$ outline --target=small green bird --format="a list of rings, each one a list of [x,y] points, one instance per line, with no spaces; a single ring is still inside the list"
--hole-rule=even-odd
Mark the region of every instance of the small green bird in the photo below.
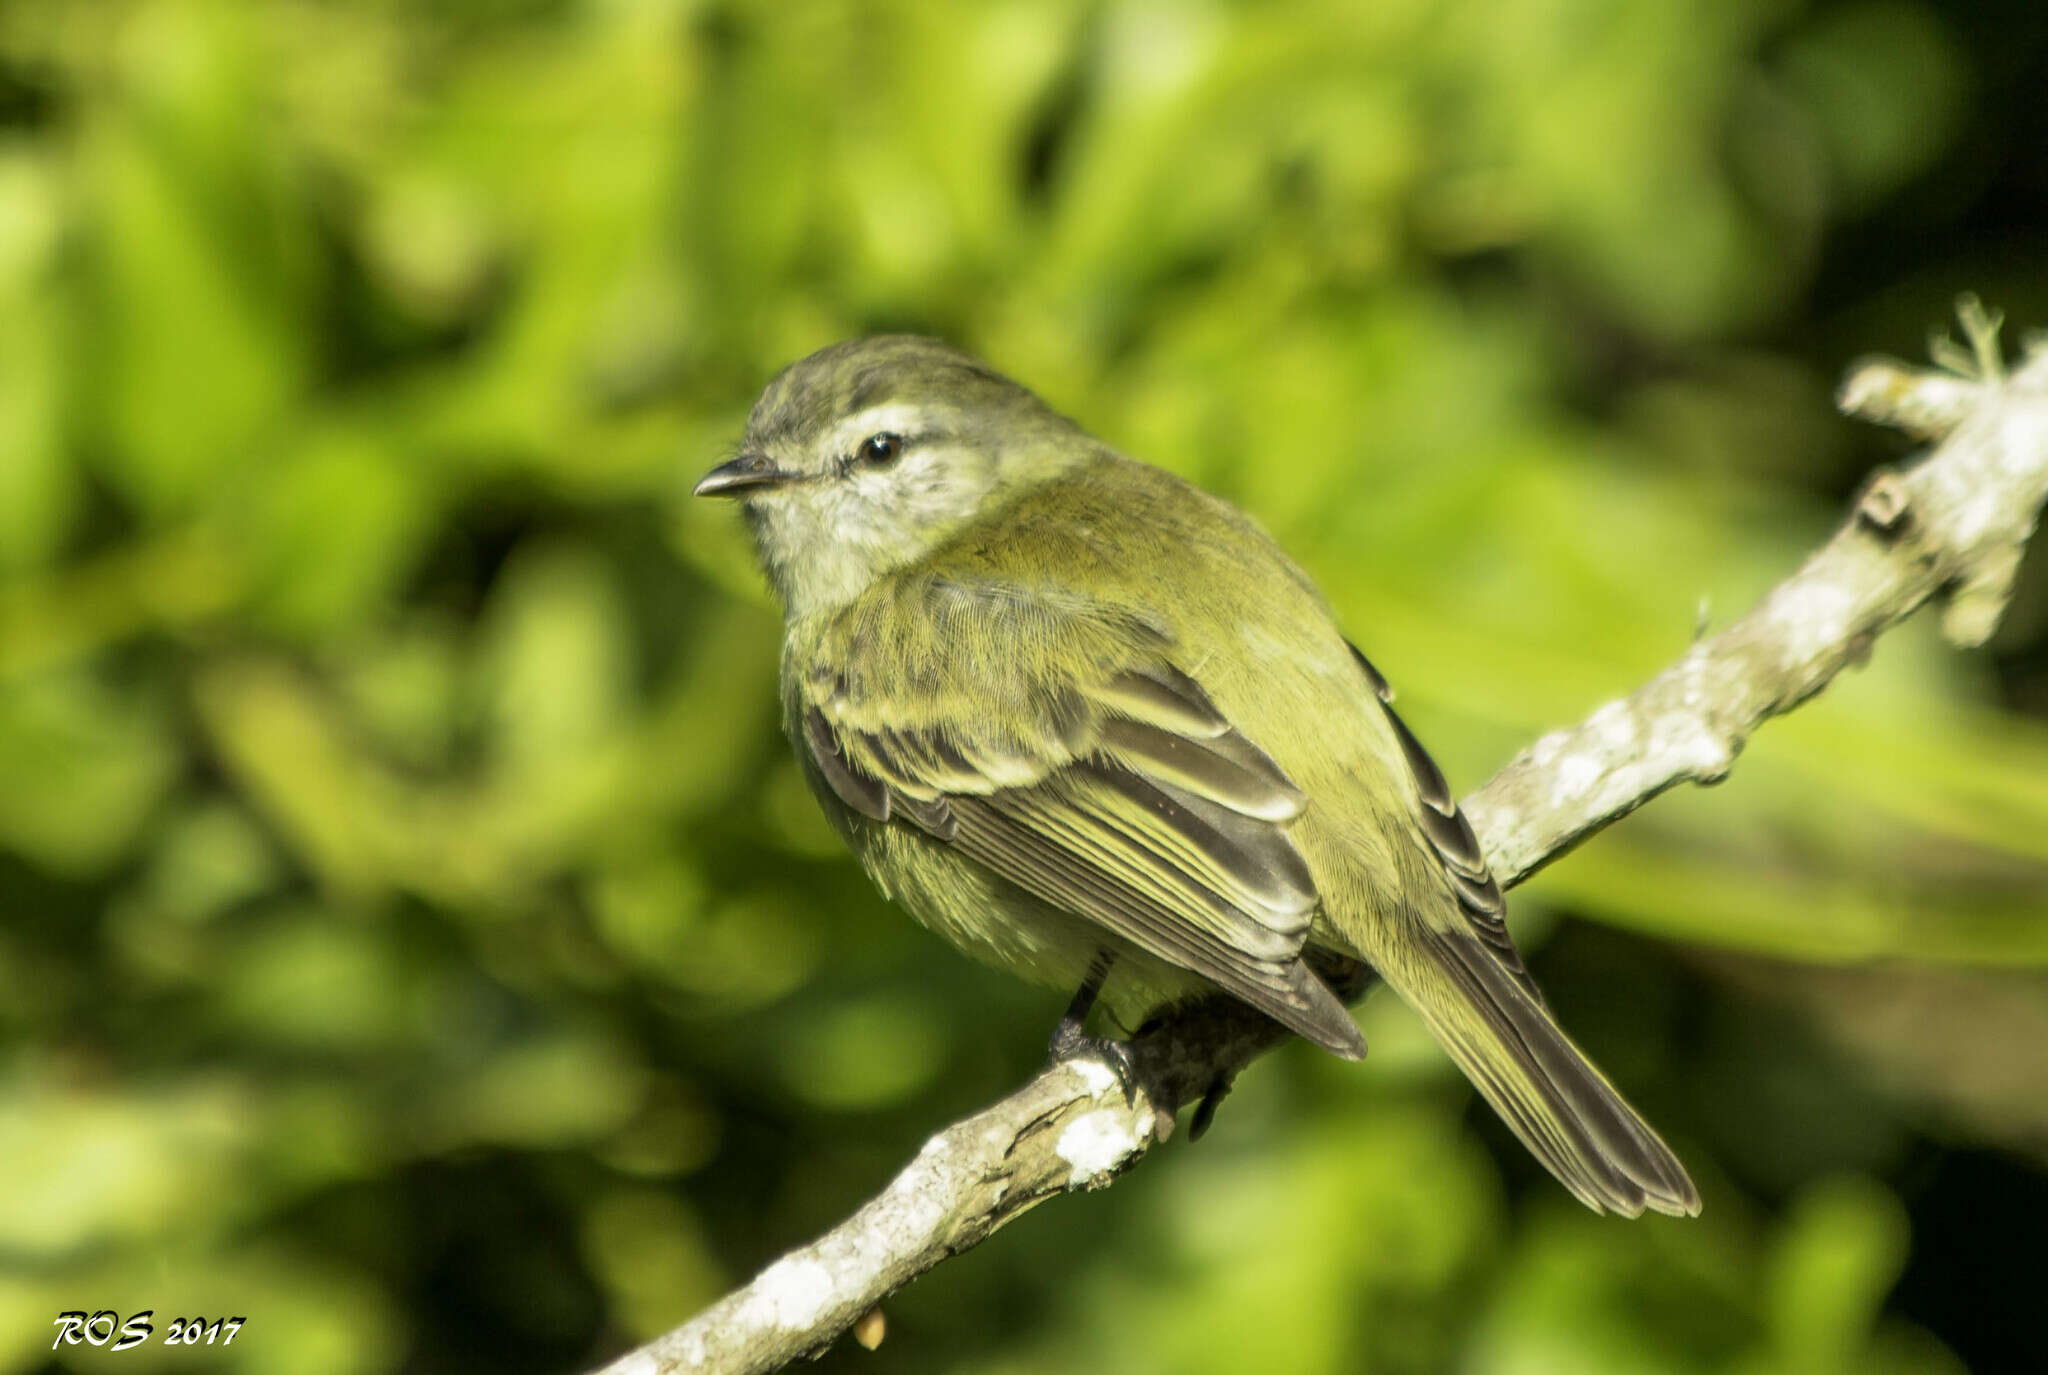
[[[1390,706],[1387,682],[1344,637],[1310,579],[1242,512],[1167,473],[1120,455],[986,364],[932,339],[891,335],[837,344],[784,369],[753,407],[739,456],[709,472],[695,493],[739,498],[786,616],[782,677],[786,727],[818,799],[880,889],[971,955],[1078,992],[1054,1039],[1055,1055],[1105,1050],[1080,1029],[1099,992],[1134,1019],[1169,999],[1221,989],[1340,1057],[1359,1058],[1366,1047],[1344,1004],[1303,958],[1309,948],[1367,963],[1411,1005],[1520,1139],[1573,1194],[1598,1212],[1696,1214],[1700,1198],[1679,1161],[1556,1025],[1504,927],[1504,898],[1442,774]]]

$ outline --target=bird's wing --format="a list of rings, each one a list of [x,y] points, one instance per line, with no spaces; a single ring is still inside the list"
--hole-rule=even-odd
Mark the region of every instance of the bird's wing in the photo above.
[[[875,820],[911,825],[1027,891],[1211,982],[1335,1053],[1356,1058],[1364,1044],[1343,1005],[1299,958],[1320,895],[1286,828],[1306,800],[1269,756],[1232,727],[1192,675],[1175,665],[1167,632],[1118,610],[1105,625],[1091,606],[1016,596],[1014,589],[948,586],[923,607],[916,624],[954,619],[953,632],[915,648],[887,686],[839,671],[818,672],[796,682],[799,736],[821,778],[844,805]],[[817,662],[845,664],[842,654],[827,653]],[[849,634],[888,634],[870,624]]]
[[[1497,881],[1492,877],[1472,827],[1460,809],[1443,773],[1391,705],[1393,692],[1387,680],[1353,644],[1351,652],[1373,687],[1414,779],[1419,803],[1415,810],[1416,822],[1454,891],[1471,933],[1482,941],[1486,952],[1540,1008],[1544,998],[1527,970],[1505,925],[1505,900]]]

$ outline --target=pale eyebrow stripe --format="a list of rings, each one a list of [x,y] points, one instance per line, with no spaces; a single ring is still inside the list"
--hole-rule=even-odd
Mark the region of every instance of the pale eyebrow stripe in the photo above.
[[[835,451],[844,452],[868,437],[880,433],[916,434],[924,413],[922,408],[907,403],[891,402],[867,408],[843,420],[833,431],[832,438]]]

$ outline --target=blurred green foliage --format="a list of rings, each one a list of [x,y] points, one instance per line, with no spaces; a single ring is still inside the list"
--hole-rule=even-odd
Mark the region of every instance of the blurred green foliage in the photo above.
[[[657,0],[15,0],[0,17],[0,1368],[98,1369],[105,1353],[48,1350],[60,1310],[248,1316],[232,1349],[124,1352],[123,1370],[566,1371],[663,1329],[869,1195],[927,1132],[1030,1071],[1060,998],[966,965],[872,895],[823,827],[774,731],[775,626],[731,512],[681,501],[777,366],[835,338],[889,327],[937,331],[985,354],[1105,436],[1246,504],[1311,568],[1454,776],[1471,785],[1538,733],[1626,690],[1788,570],[1880,447],[1828,413],[1830,383],[1851,353],[1910,348],[1962,288],[2048,322],[2038,224],[1973,257],[2003,186],[1996,119],[2031,99],[2027,50],[1920,0],[1385,0],[1370,6],[1019,0],[980,5]],[[1996,1282],[1957,1302],[1936,1275],[2004,1255],[1996,1218],[1941,1208],[1944,1161],[2011,1148],[2010,1216],[2041,1218],[2048,1090],[2048,599],[2033,576],[1992,659],[1955,656],[1917,624],[1883,641],[1873,666],[1759,738],[1725,788],[1668,797],[1529,885],[1516,919],[1565,1018],[1690,1160],[1708,1201],[1697,1224],[1592,1219],[1534,1173],[1398,1005],[1369,1002],[1364,1068],[1291,1049],[1251,1073],[1200,1149],[1174,1147],[1107,1195],[1051,1206],[900,1297],[880,1362],[913,1371],[1949,1372],[2007,1350]]]

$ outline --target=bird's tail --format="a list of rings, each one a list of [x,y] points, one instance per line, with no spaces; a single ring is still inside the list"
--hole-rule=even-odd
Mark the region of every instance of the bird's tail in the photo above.
[[[1672,1215],[1695,1216],[1701,1207],[1697,1190],[1674,1154],[1559,1028],[1542,1002],[1469,932],[1433,930],[1426,939],[1425,968],[1389,978],[1418,1011],[1472,1082],[1527,1147],[1575,1196],[1595,1210],[1638,1216],[1645,1208]]]

